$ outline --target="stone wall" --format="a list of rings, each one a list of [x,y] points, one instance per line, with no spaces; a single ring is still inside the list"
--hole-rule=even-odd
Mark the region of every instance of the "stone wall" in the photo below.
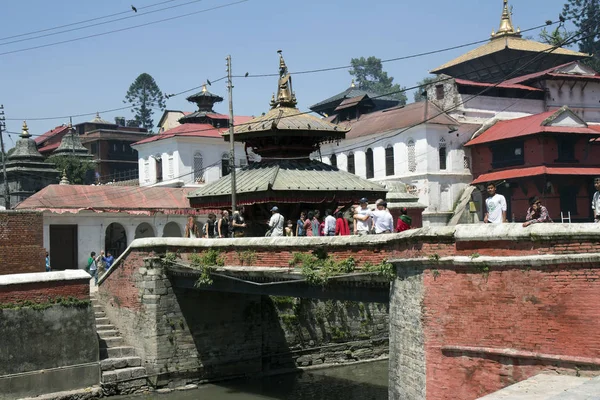
[[[45,251],[43,247],[43,216],[41,212],[21,211],[0,211],[0,275],[7,274],[34,272],[41,272],[45,271]]]

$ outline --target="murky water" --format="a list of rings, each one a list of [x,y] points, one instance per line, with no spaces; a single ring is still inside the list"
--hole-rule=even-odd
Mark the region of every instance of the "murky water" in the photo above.
[[[255,380],[238,380],[225,382],[218,384],[203,385],[198,390],[178,391],[167,394],[155,394],[119,397],[119,399],[152,400],[190,400],[194,399],[227,400],[255,400],[259,399],[296,400],[382,400],[388,398],[388,362],[383,360],[375,362],[281,375]]]

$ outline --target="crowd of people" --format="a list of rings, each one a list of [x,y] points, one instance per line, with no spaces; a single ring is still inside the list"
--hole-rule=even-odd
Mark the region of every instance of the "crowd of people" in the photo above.
[[[95,285],[97,285],[98,281],[99,274],[104,272],[110,268],[114,262],[114,257],[109,250],[105,253],[103,250],[96,256],[96,252],[92,251],[88,259],[86,267],[86,271],[91,275],[94,280]]]

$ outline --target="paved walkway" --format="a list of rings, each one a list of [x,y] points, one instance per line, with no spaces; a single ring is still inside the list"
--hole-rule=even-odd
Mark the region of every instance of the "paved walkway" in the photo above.
[[[479,400],[585,400],[600,400],[600,377],[588,378],[570,376],[553,374],[540,374],[523,381],[507,387],[499,391],[480,398]]]

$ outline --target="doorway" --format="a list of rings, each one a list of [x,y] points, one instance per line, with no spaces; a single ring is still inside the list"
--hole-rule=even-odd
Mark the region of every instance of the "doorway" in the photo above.
[[[117,223],[112,223],[107,226],[105,234],[105,252],[111,252],[115,259],[119,257],[123,253],[127,247],[127,239],[125,229],[121,224]]]
[[[49,249],[51,265],[53,271],[71,269],[78,269],[77,260],[78,251],[77,244],[77,225],[49,225],[50,237],[50,249]]]

